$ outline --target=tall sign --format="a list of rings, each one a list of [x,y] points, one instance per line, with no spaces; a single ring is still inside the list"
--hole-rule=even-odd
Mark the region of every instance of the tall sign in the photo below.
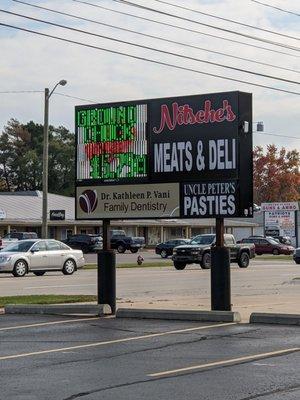
[[[261,203],[261,209],[264,213],[264,232],[266,236],[274,236],[272,237],[286,236],[290,237],[293,245],[297,245],[297,211],[299,210],[299,206],[298,202],[276,202],[272,203]]]
[[[231,217],[253,217],[252,156],[252,94],[240,92],[227,92],[212,94],[147,100],[128,102],[79,106],[75,108],[77,174],[76,175],[76,219],[161,218],[180,217],[184,218]]]

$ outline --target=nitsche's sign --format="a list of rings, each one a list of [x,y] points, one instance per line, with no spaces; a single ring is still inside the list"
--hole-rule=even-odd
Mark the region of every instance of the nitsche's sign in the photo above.
[[[210,217],[251,217],[253,212],[252,183],[252,94],[237,92],[227,92],[212,94],[147,100],[75,107],[77,154],[77,203],[76,208],[78,218],[120,218],[120,211],[124,218],[163,218],[175,216],[187,218]],[[170,184],[169,192],[172,204],[168,201],[160,208],[155,206],[155,189],[147,200],[147,186],[151,184]],[[97,196],[98,206],[92,211],[93,207],[82,207],[86,193],[92,196]],[[142,207],[129,203],[134,193],[143,193]],[[102,207],[104,193],[110,194],[109,198],[105,199],[106,205]],[[130,187],[130,196],[124,196],[124,189]],[[120,195],[123,200],[122,209],[119,202]],[[164,186],[158,186],[160,192]]]

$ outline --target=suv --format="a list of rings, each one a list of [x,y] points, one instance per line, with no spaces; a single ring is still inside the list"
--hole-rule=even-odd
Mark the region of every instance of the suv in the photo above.
[[[199,235],[193,238],[189,244],[175,247],[172,258],[175,269],[179,270],[183,270],[187,264],[191,264],[195,263],[200,265],[202,269],[209,269],[211,266],[211,249],[215,244],[216,234],[202,234],[204,235]],[[229,234],[224,234],[224,245],[230,250],[230,261],[238,263],[240,268],[247,268],[249,264],[250,259],[255,257],[255,249],[253,244],[237,244],[233,235]]]
[[[296,250],[292,246],[285,244],[280,243],[274,239],[272,238],[265,237],[261,237],[257,236],[258,237],[251,236],[253,237],[246,238],[241,240],[240,243],[253,243],[255,246],[255,252],[257,255],[268,254],[278,255],[282,254],[289,255],[293,254],[294,250]]]
[[[13,242],[15,242],[19,240],[30,239],[37,239],[38,237],[37,233],[35,232],[11,232],[7,234],[1,239],[0,240],[0,249],[4,248],[5,247],[9,244]]]
[[[69,246],[74,249],[80,249],[84,253],[94,252],[98,250],[101,250],[103,245],[103,240],[101,236],[97,234],[73,234],[75,235],[70,235],[66,240],[62,241]]]

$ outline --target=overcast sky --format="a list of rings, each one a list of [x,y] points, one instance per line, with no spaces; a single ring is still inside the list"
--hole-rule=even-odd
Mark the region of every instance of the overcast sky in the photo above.
[[[18,94],[0,93],[0,125],[1,131],[9,119],[16,118],[23,124],[31,120],[43,124],[44,87],[52,88],[61,79],[66,79],[69,83],[64,87],[59,86],[55,92],[88,100],[83,101],[57,95],[52,96],[50,102],[50,123],[55,126],[62,125],[74,131],[74,105],[143,99],[239,90],[253,93],[253,121],[264,121],[266,134],[254,133],[254,144],[266,145],[270,143],[300,150],[300,139],[299,116],[300,106],[299,95],[280,92],[173,68],[64,42],[13,29],[0,26],[0,91],[42,91],[42,93],[22,93]],[[286,48],[237,35],[190,22],[140,9],[110,0],[83,0],[90,3],[141,16],[173,25],[173,27],[156,24],[69,0],[23,0],[29,3],[64,12],[171,40],[253,60],[254,63],[162,41],[41,10],[9,0],[0,0],[1,9],[77,28],[83,30],[161,49],[200,59],[299,82],[300,78],[300,44],[298,40],[265,32],[183,10],[152,0],[131,0],[132,2],[205,23],[290,46],[298,49]],[[300,93],[299,85],[240,72],[139,48],[33,21],[0,12],[0,22],[13,25],[112,50],[118,51],[209,73]],[[172,3],[294,37],[300,38],[300,17],[267,7],[250,0],[167,0]],[[265,3],[300,14],[300,0],[261,0]],[[281,54],[223,40],[222,37],[290,54]],[[221,37],[220,39],[178,29],[174,25]],[[295,70],[295,72],[258,64],[258,62]],[[270,134],[298,137],[298,139],[278,137]]]

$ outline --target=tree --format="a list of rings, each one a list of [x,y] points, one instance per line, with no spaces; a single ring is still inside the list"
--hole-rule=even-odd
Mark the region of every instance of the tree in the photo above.
[[[43,146],[43,125],[37,124],[31,121],[25,125],[20,124],[16,119],[11,119],[5,127],[0,139],[0,190],[5,191],[28,190],[42,190],[42,168]],[[74,149],[75,143],[74,135],[65,128],[61,126],[57,128],[49,125],[49,183],[48,188],[49,192],[66,195],[74,195],[75,155]]]
[[[274,144],[267,146],[266,154],[264,154],[263,148],[259,146],[255,146],[253,155],[254,173],[253,179],[254,187],[254,203],[261,204],[261,202],[295,201],[300,201],[300,153],[296,150],[287,151],[284,147],[279,150]]]

